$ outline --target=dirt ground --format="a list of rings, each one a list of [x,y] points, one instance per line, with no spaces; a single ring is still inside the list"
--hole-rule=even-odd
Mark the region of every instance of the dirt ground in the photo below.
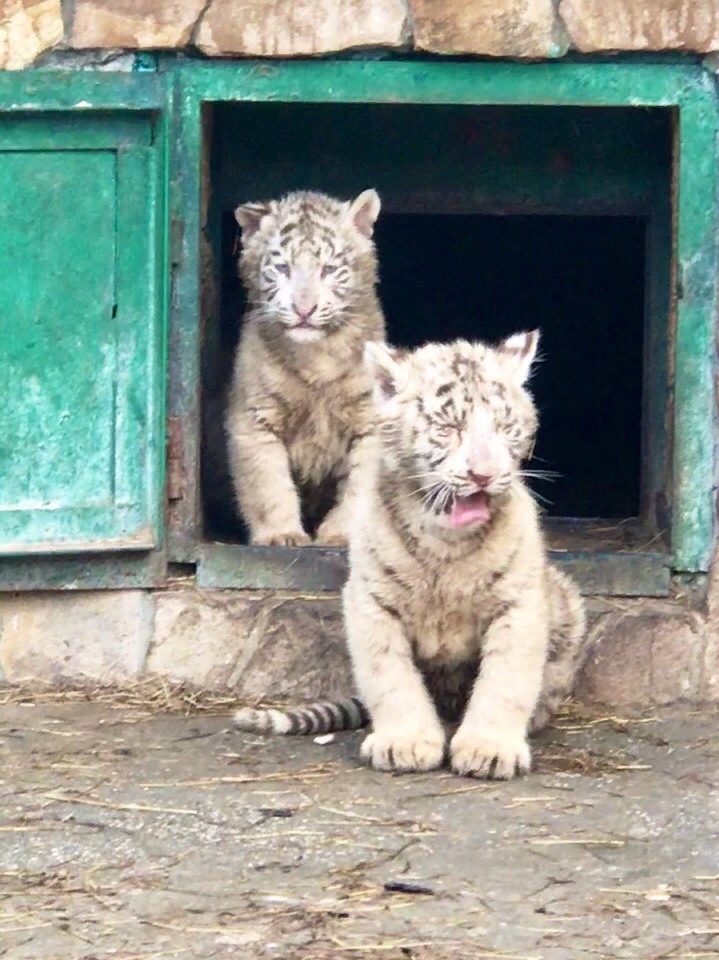
[[[343,735],[325,746],[308,739],[264,739],[231,731],[225,713],[166,713],[119,695],[91,703],[0,693],[0,957],[18,960],[130,958],[381,958],[385,960],[617,958],[661,959],[719,957],[719,743],[716,713],[672,710],[635,719],[567,714],[536,747],[537,771],[510,784],[482,783],[437,774],[395,777],[367,771],[357,764],[359,735]]]

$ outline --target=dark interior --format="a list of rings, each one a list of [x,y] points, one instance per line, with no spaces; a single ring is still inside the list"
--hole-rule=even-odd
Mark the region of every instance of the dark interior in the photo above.
[[[620,518],[637,516],[639,505],[645,226],[643,219],[626,217],[500,216],[389,214],[380,218],[376,236],[381,267],[380,290],[392,343],[408,346],[460,337],[496,340],[520,330],[538,327],[542,332],[541,361],[536,368],[532,385],[541,413],[535,468],[557,472],[555,480],[532,480],[532,486],[549,516]],[[221,312],[222,355],[233,355],[245,300],[234,266],[235,223],[231,213],[224,218]],[[228,535],[218,516],[214,532]]]
[[[496,340],[522,330],[540,328],[542,362],[537,365],[532,383],[541,416],[534,468],[558,472],[554,481],[532,481],[549,516],[621,518],[637,516],[639,505],[645,227],[641,218],[614,217],[390,215],[379,223],[377,236],[381,266],[381,291],[391,342],[413,347],[429,340],[449,340],[460,337]]]
[[[670,453],[660,402],[650,405],[669,372],[665,369],[671,233],[671,115],[661,110],[361,104],[226,103],[213,106],[206,132],[210,176],[205,234],[212,252],[215,294],[203,308],[203,409],[229,374],[245,301],[236,273],[237,228],[232,212],[236,203],[278,196],[290,189],[318,189],[346,199],[373,185],[379,190],[383,205],[376,232],[380,264],[380,291],[391,341],[405,345],[460,337],[494,340],[523,329],[541,328],[543,360],[536,368],[532,386],[541,412],[535,468],[558,473],[555,481],[536,480],[531,483],[548,517],[622,521],[639,515],[652,536],[657,526],[655,506],[664,496]],[[216,405],[203,434],[203,496],[207,536],[241,542],[221,443],[209,441],[218,421]],[[642,397],[647,377],[652,389]]]

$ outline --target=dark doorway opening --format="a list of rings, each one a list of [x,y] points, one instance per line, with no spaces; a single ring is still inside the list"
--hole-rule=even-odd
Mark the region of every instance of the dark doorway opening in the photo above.
[[[379,220],[377,236],[381,269],[380,291],[388,322],[388,336],[395,343],[413,347],[429,340],[476,339],[496,340],[521,330],[541,328],[541,361],[536,368],[531,385],[540,410],[540,427],[536,449],[537,468],[555,471],[560,475],[551,483],[536,481],[534,486],[548,515],[581,518],[629,518],[639,514],[641,431],[642,367],[645,289],[645,221],[640,218],[605,216],[487,216],[428,214],[387,214]]]
[[[387,319],[390,342],[413,347],[431,340],[446,341],[461,337],[494,341],[520,330],[541,328],[541,361],[536,368],[531,385],[540,411],[540,428],[535,455],[537,469],[557,472],[554,481],[532,481],[545,514],[552,517],[626,519],[639,514],[641,438],[642,367],[645,290],[645,220],[633,216],[493,216],[458,214],[383,213],[376,234],[380,264],[380,293]],[[222,258],[218,352],[228,373],[237,342],[246,299],[236,272],[236,224],[231,211],[222,217]],[[215,498],[207,501],[206,520],[211,536],[234,540],[243,537],[231,505]]]

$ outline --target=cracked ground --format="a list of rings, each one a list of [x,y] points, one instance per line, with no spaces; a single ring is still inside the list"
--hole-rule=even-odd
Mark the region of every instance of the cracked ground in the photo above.
[[[382,958],[387,960],[617,958],[660,960],[719,957],[719,743],[716,712],[666,710],[633,718],[568,713],[535,745],[536,771],[512,783],[482,783],[438,773],[395,777],[366,770],[357,763],[360,735],[342,735],[322,746],[311,739],[258,738],[229,730],[229,707],[221,713],[165,713],[108,695],[101,703],[12,695],[0,698],[0,957],[16,960],[132,960],[143,958]]]

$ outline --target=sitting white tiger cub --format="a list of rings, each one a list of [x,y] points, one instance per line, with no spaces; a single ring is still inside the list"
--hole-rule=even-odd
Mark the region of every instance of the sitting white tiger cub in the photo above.
[[[366,433],[371,428],[372,408],[370,385],[361,359],[366,341],[384,337],[384,319],[376,292],[377,262],[373,233],[381,202],[376,192],[369,189],[347,204],[317,192],[299,191],[269,202],[245,204],[236,209],[236,218],[243,231],[239,267],[249,302],[238,347],[226,418],[229,461],[237,503],[254,545],[300,546],[314,541],[326,545],[346,545],[347,517],[353,512],[354,464],[362,459]],[[304,530],[303,519],[309,520],[310,529]]]
[[[428,771],[443,764],[448,747],[443,721],[460,723],[449,743],[449,761],[455,773],[507,780],[531,767],[527,734],[541,729],[570,690],[587,653],[583,604],[575,585],[548,562],[535,503],[523,481],[521,465],[532,449],[538,415],[525,385],[537,350],[538,332],[518,334],[493,347],[480,343],[429,344],[411,353],[394,350],[376,342],[366,345],[365,360],[374,382],[377,427],[357,481],[359,500],[350,532],[350,573],[343,593],[345,629],[360,698],[293,711],[239,711],[234,722],[244,730],[311,733],[373,724],[362,746],[362,757],[378,770]]]

